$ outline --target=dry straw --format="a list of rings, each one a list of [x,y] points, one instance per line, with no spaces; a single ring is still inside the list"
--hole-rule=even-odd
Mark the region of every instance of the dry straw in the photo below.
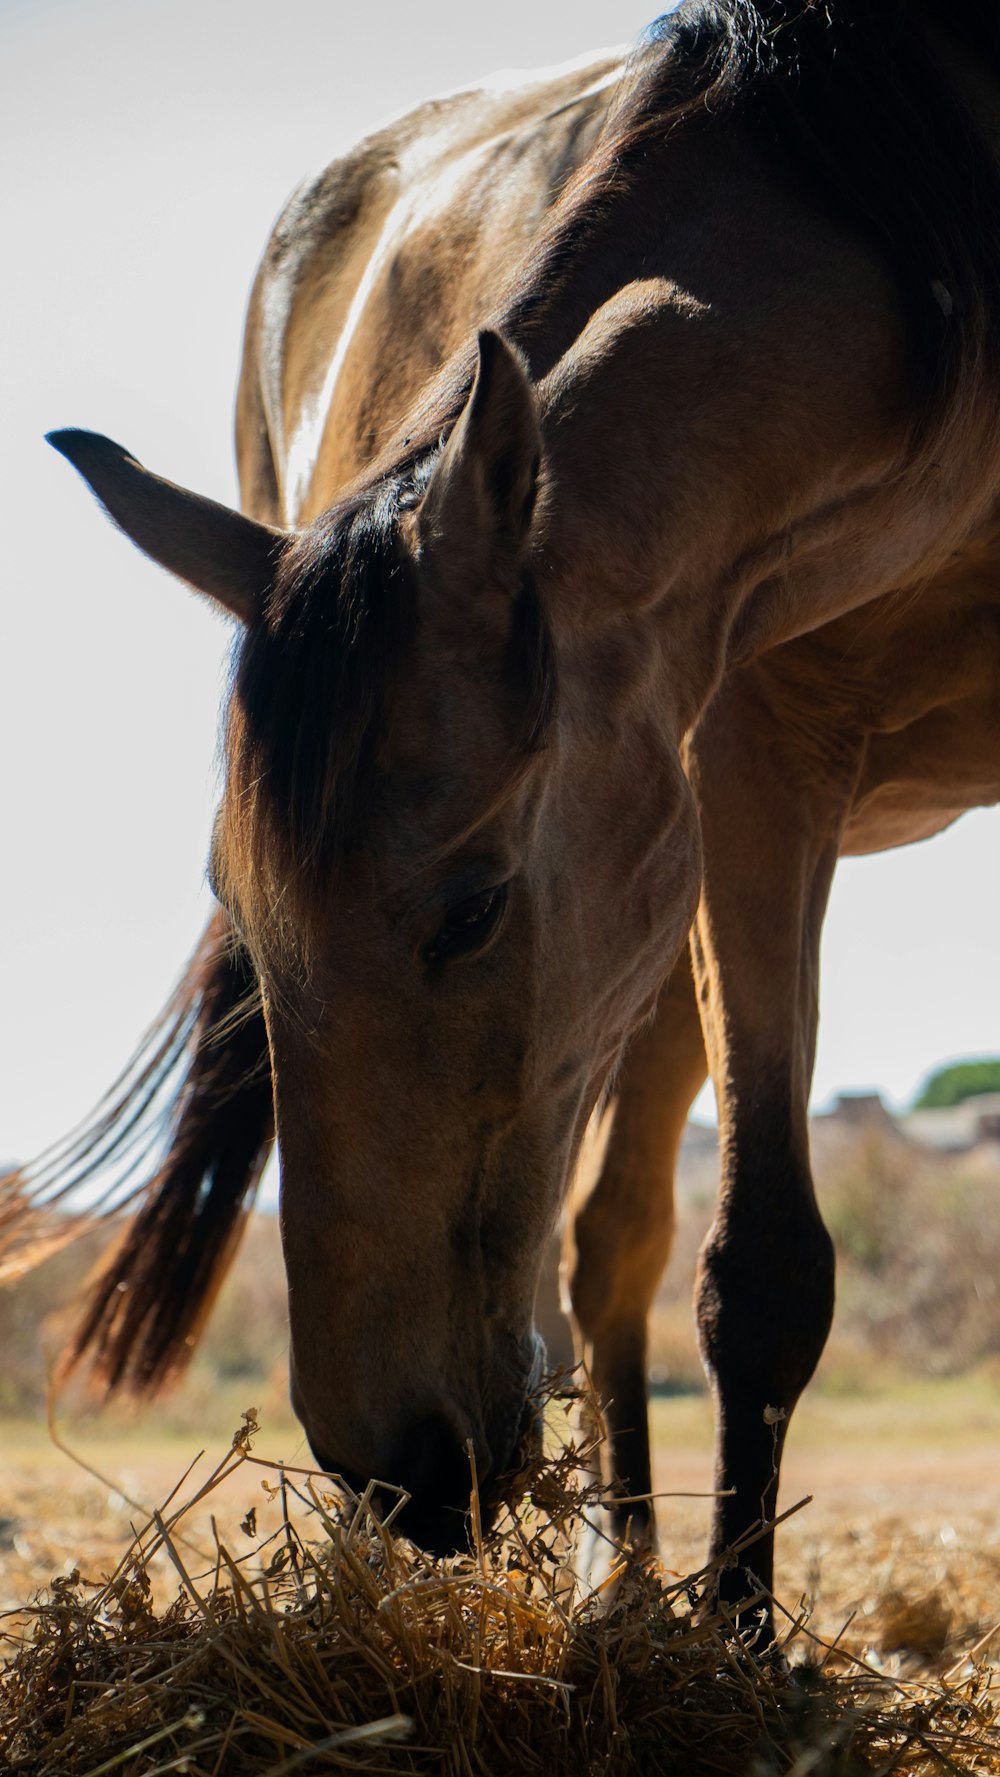
[[[784,1618],[779,1654],[766,1657],[735,1634],[731,1618],[711,1603],[713,1570],[681,1579],[617,1562],[600,1592],[584,1594],[568,1575],[567,1554],[599,1513],[598,1491],[581,1482],[581,1450],[569,1442],[521,1476],[496,1533],[484,1537],[474,1499],[468,1556],[435,1561],[392,1533],[392,1510],[379,1517],[370,1495],[332,1494],[327,1478],[264,1463],[252,1453],[253,1415],[248,1415],[224,1460],[181,1505],[173,1495],[137,1534],[111,1577],[98,1583],[75,1572],[30,1609],[21,1644],[0,1680],[0,1768],[14,1777],[152,1777],[179,1771],[195,1777],[288,1777],[298,1772],[439,1773],[455,1777],[617,1777],[621,1773],[732,1777],[853,1777],[854,1773],[1000,1772],[1000,1729],[995,1725],[989,1671],[975,1647],[940,1683],[892,1681],[810,1635],[802,1617]],[[186,1519],[244,1465],[255,1465],[280,1520],[277,1531],[238,1557],[215,1528],[211,1563],[193,1563]],[[166,1555],[177,1573],[176,1597],[162,1610],[154,1600],[150,1564]],[[254,1534],[257,1514],[249,1512],[241,1530]]]

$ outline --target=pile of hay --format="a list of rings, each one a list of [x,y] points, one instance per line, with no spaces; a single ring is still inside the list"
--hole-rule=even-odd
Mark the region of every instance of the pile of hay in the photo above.
[[[40,1777],[127,1777],[184,1771],[195,1777],[282,1777],[291,1772],[453,1773],[455,1777],[557,1777],[718,1773],[730,1777],[848,1777],[862,1772],[1000,1771],[1000,1725],[995,1725],[990,1673],[972,1649],[957,1671],[935,1685],[890,1680],[809,1636],[802,1618],[785,1619],[780,1658],[761,1658],[736,1635],[729,1617],[698,1602],[709,1574],[677,1578],[618,1567],[601,1593],[585,1596],[567,1579],[566,1549],[594,1513],[594,1495],[579,1483],[580,1453],[569,1445],[537,1466],[495,1534],[483,1539],[473,1511],[473,1554],[444,1561],[424,1556],[379,1520],[369,1499],[333,1496],[326,1479],[260,1462],[252,1452],[250,1415],[224,1460],[182,1505],[170,1500],[135,1537],[110,1580],[73,1573],[30,1609],[19,1648],[0,1677],[0,1769]],[[185,1545],[185,1520],[227,1477],[256,1464],[276,1529],[260,1538],[253,1509],[240,1527],[253,1550],[237,1557],[217,1530],[210,1565],[197,1566]],[[176,1593],[161,1605],[151,1575],[166,1552],[176,1574]]]

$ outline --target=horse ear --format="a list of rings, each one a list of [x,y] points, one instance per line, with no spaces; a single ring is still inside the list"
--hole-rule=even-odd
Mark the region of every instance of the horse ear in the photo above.
[[[527,536],[535,500],[541,453],[541,437],[536,400],[522,355],[500,335],[486,330],[478,335],[478,363],[470,395],[431,478],[419,512],[420,540],[433,554],[438,544],[446,544],[449,558],[481,575],[490,565],[513,568]]]
[[[234,510],[183,489],[147,470],[120,446],[104,436],[84,430],[68,429],[49,433],[46,440],[72,463],[89,485],[111,518],[142,551],[246,624],[253,620],[272,581],[279,552],[287,534],[253,520]]]

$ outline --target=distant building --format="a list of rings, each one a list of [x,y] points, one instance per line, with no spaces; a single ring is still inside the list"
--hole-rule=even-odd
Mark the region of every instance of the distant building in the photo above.
[[[876,1129],[886,1134],[899,1135],[898,1121],[886,1107],[879,1092],[861,1092],[844,1092],[839,1094],[828,1111],[812,1118],[813,1123],[831,1120],[853,1130]]]
[[[967,1153],[985,1143],[1000,1143],[1000,1093],[976,1095],[953,1107],[912,1111],[902,1114],[897,1120],[899,1126],[909,1139],[940,1152],[954,1154]]]

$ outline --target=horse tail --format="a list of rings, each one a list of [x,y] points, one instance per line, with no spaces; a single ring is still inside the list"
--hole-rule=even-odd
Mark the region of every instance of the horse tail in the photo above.
[[[64,1365],[70,1370],[86,1358],[109,1389],[148,1394],[186,1363],[237,1246],[274,1138],[270,1060],[256,976],[222,913],[214,915],[177,989],[133,1059],[88,1123],[32,1165],[0,1181],[0,1280],[19,1275],[93,1226],[133,1206],[134,1214],[95,1277]]]

